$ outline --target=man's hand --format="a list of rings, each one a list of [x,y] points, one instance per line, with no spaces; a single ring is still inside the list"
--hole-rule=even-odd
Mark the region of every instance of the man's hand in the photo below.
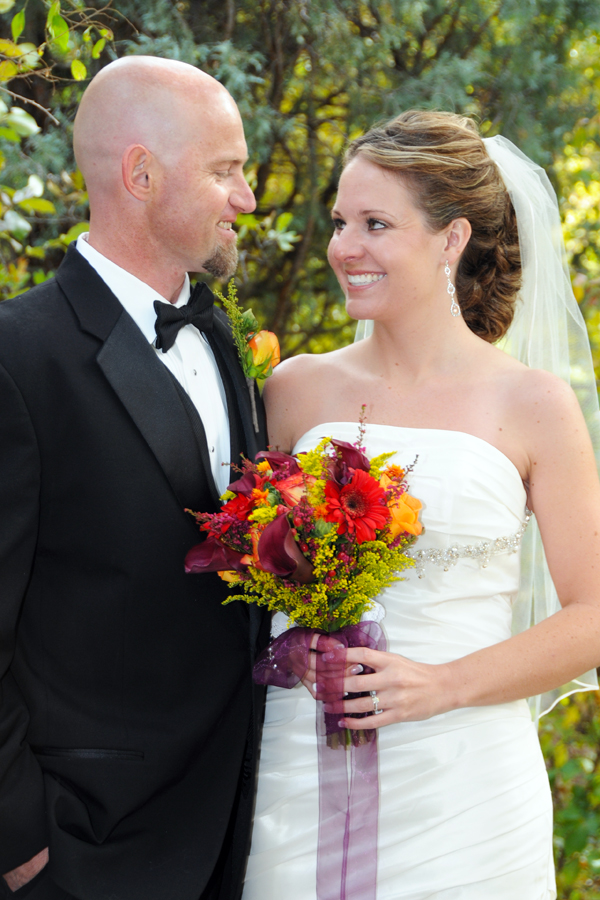
[[[28,883],[42,870],[47,863],[49,858],[48,848],[45,848],[30,860],[13,870],[7,873],[3,876],[11,891],[14,892]]]

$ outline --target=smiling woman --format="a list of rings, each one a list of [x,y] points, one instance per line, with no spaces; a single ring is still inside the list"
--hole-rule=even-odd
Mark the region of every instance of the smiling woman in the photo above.
[[[566,297],[556,199],[549,195],[544,173],[509,144],[515,183],[525,185],[526,218],[518,220],[505,181],[505,167],[492,159],[473,122],[453,114],[410,111],[351,143],[335,201],[329,256],[353,318],[373,320],[372,336],[333,353],[284,361],[265,388],[271,443],[296,453],[311,449],[324,434],[351,441],[362,405],[366,408],[365,450],[370,457],[387,451],[395,462],[419,456],[410,476],[409,491],[422,501],[419,569],[380,594],[389,653],[357,648],[346,652],[354,673],[345,678],[342,726],[352,729],[355,715],[376,712],[359,724],[379,731],[380,805],[377,885],[374,893],[345,894],[349,900],[553,900],[556,896],[552,859],[552,814],[548,779],[526,699],[564,684],[600,662],[600,593],[596,574],[600,559],[600,488],[591,443],[577,399],[568,385],[553,374],[526,366],[492,344],[505,334],[519,305],[519,289],[542,305],[540,338],[547,339],[554,294],[564,296],[563,315],[578,316]],[[315,900],[318,812],[313,700],[307,691],[272,688],[268,698],[252,849],[243,900]],[[562,610],[513,637],[518,608],[521,540],[532,528],[530,510],[534,510]],[[542,258],[524,240],[532,235],[550,251]],[[364,864],[358,852],[350,862],[355,872]],[[524,254],[522,271],[519,235],[522,226]],[[547,269],[552,274],[543,292],[540,287]]]

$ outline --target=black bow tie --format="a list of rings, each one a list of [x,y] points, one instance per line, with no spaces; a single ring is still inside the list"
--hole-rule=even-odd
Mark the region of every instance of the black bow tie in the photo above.
[[[193,289],[188,303],[181,307],[177,307],[170,303],[155,301],[153,305],[157,315],[155,326],[157,337],[155,341],[155,347],[165,353],[174,345],[179,329],[188,324],[193,324],[200,332],[211,332],[213,327],[214,296],[206,284],[198,282]]]

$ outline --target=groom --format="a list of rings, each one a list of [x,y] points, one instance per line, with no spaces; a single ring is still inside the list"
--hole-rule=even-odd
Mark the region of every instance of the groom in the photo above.
[[[265,622],[258,610],[239,603],[222,606],[228,590],[216,575],[185,576],[183,557],[200,536],[187,509],[213,511],[230,477],[224,463],[264,446],[264,428],[255,436],[246,387],[223,313],[213,309],[208,289],[194,289],[194,311],[176,312],[189,297],[188,272],[204,271],[227,279],[236,268],[235,215],[254,210],[255,201],[242,172],[247,153],[239,112],[229,93],[211,77],[184,63],[134,56],[113,63],[99,73],[85,92],[75,123],[75,153],[90,195],[90,231],[71,247],[55,278],[0,306],[0,869],[0,895],[42,900],[235,900],[239,894],[249,835],[257,732],[263,699],[251,681],[251,664],[265,637]],[[167,326],[157,338],[154,301]]]

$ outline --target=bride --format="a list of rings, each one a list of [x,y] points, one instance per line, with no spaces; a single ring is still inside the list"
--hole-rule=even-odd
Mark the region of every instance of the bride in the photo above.
[[[381,595],[388,651],[349,649],[345,691],[377,693],[344,702],[346,717],[378,707],[381,713],[361,720],[361,727],[378,728],[380,780],[377,900],[551,900],[556,897],[552,857],[551,791],[526,698],[553,690],[600,664],[600,490],[589,432],[576,395],[559,373],[567,379],[581,324],[565,275],[556,233],[539,212],[550,199],[539,169],[502,137],[483,141],[471,120],[449,113],[410,111],[356,139],[349,147],[335,205],[329,257],[353,318],[374,323],[369,337],[330,354],[297,357],[278,367],[266,390],[271,445],[298,453],[313,447],[323,435],[354,442],[361,406],[366,406],[366,455],[397,451],[391,462],[407,465],[419,457],[409,477],[410,493],[421,500],[424,532],[415,548],[416,567]],[[317,754],[312,693],[300,684],[294,690],[269,689],[253,840],[243,900],[314,900],[318,819]],[[544,574],[529,509],[535,517],[560,606],[552,616],[551,579],[545,598],[520,587],[519,546],[524,533],[531,552],[521,584]],[[583,404],[594,406],[592,381],[576,386]],[[579,379],[590,357],[584,346],[576,371]],[[508,332],[507,354],[493,345]]]

